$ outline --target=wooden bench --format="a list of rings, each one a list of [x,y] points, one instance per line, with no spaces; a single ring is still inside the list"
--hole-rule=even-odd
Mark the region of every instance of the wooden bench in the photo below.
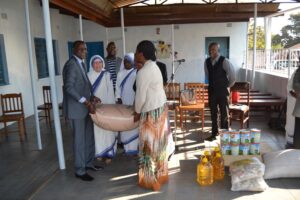
[[[266,108],[264,109],[269,110],[273,108],[274,110],[278,110],[283,105],[284,101],[283,99],[279,98],[275,97],[277,98],[271,99],[250,99],[250,107],[255,108],[259,107],[262,108]],[[240,99],[238,103],[245,103],[246,101],[246,99]],[[208,106],[208,97],[207,99],[206,97],[204,101],[206,106]]]
[[[255,110],[274,111],[279,111],[281,107],[285,101],[279,97],[274,96],[270,93],[259,92],[259,90],[251,90],[250,93],[250,104],[251,110]],[[205,107],[207,107],[209,106],[208,101],[208,87],[206,84],[205,91],[205,98],[204,96]],[[240,99],[239,103],[245,103],[246,100],[245,97],[248,94],[246,93],[242,93],[241,91],[240,95]]]
[[[250,99],[259,99],[257,100],[262,99],[282,99],[280,97],[272,96],[250,96]],[[245,99],[248,97],[246,96],[240,96],[240,99]]]
[[[250,93],[250,96],[272,96],[272,94],[270,93],[266,93],[260,92],[258,93]],[[240,96],[244,96],[248,94],[245,93],[240,93]]]
[[[254,106],[277,106],[284,102],[284,100],[280,98],[281,99],[252,99],[250,100],[250,104]],[[246,101],[242,99],[240,99],[238,103],[242,103]]]

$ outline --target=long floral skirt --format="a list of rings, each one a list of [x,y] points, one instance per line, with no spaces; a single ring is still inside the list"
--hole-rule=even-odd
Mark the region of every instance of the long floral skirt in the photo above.
[[[138,180],[138,184],[142,187],[149,189],[155,190],[155,191],[159,190],[162,184],[168,182],[168,160],[167,149],[169,129],[168,130],[167,115],[168,111],[166,106],[162,107],[146,113],[142,113],[141,118],[140,124],[139,139],[139,163]]]

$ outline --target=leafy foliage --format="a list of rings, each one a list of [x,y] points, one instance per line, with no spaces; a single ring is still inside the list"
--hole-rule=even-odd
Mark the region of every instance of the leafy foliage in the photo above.
[[[256,29],[256,38],[257,36],[256,44],[256,48],[259,49],[264,49],[265,47],[265,35],[263,27],[259,26],[257,26]],[[249,49],[253,49],[253,32],[254,26],[252,23],[249,27],[248,34],[248,47]]]
[[[273,42],[278,44],[279,41],[284,48],[288,48],[299,43],[300,43],[300,13],[298,13],[294,15],[291,15],[289,19],[290,23],[290,24],[283,27],[282,26],[281,33],[282,34],[276,34],[272,40],[272,45],[273,43]],[[274,42],[273,40],[274,38]]]
[[[261,26],[257,26],[256,29],[257,38],[256,43],[256,49],[265,49],[265,35],[264,28]],[[278,35],[272,35],[272,44],[271,48],[274,49],[282,49],[281,40]],[[253,49],[253,29],[254,25],[252,23],[249,27],[248,34],[248,47],[249,49]]]

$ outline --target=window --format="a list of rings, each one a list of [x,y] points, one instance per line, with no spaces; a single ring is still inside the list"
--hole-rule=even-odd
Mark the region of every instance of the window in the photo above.
[[[38,77],[39,79],[49,77],[48,62],[47,57],[46,44],[46,40],[43,38],[34,38],[35,49],[37,66],[38,72]],[[59,75],[58,61],[57,46],[57,41],[55,40],[52,41],[53,49],[54,63],[55,71],[55,75]]]
[[[205,40],[205,52],[207,57],[209,56],[208,51],[208,47],[210,43],[215,42],[219,43],[220,45],[220,54],[225,57],[228,58],[229,58],[229,44],[230,38],[228,37],[206,37]]]
[[[104,57],[104,48],[103,43],[102,41],[99,41],[95,42],[86,42],[87,50],[88,54],[87,52],[86,64],[87,63],[89,64],[91,57],[95,55],[100,55],[103,59]],[[68,42],[68,46],[69,56],[70,58],[73,54],[72,50],[73,46],[73,42]],[[89,65],[87,70],[89,71]]]
[[[5,51],[4,38],[2,34],[0,34],[0,86],[9,84],[8,73],[7,68],[6,55]]]

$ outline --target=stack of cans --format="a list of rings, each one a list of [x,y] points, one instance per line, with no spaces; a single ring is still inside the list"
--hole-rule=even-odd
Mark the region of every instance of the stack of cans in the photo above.
[[[251,129],[250,131],[251,139],[250,150],[250,154],[255,155],[259,155],[260,153],[260,142],[261,134],[261,130],[257,129]]]
[[[230,139],[231,151],[231,155],[235,156],[239,155],[239,151],[240,141],[241,137],[240,139],[240,135],[239,131],[233,130],[231,131],[230,132]]]
[[[219,131],[221,138],[221,151],[223,155],[231,155],[235,156],[240,155],[259,155],[260,153],[260,141],[261,131],[258,129],[242,129],[238,131],[234,130],[230,130],[222,129]]]
[[[241,141],[240,150],[240,155],[249,155],[250,149],[250,141],[251,139],[250,134],[250,130],[245,129],[241,129],[240,132]]]
[[[221,142],[221,151],[223,155],[230,155],[231,153],[230,138],[230,132],[226,129],[223,129],[219,130]]]

